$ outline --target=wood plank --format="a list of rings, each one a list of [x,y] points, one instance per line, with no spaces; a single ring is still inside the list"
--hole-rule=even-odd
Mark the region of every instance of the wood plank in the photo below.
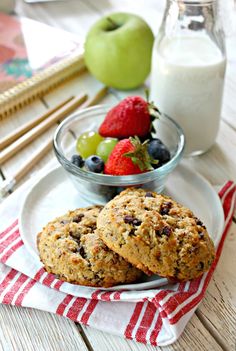
[[[235,334],[236,320],[236,277],[235,273],[236,261],[235,251],[236,243],[236,225],[234,222],[226,239],[221,257],[213,277],[207,290],[205,298],[198,309],[198,315],[201,320],[209,330],[217,339],[220,339],[222,344],[226,350],[234,350],[236,346],[236,338]]]
[[[140,0],[135,2],[127,0],[118,0],[120,1],[112,0],[100,0],[96,2],[92,0],[81,0],[93,9],[102,15],[108,14],[114,12],[120,12],[118,11],[134,13],[138,15],[145,19],[149,24],[153,30],[154,34],[157,34],[161,21],[163,13],[165,6],[165,0],[154,1],[156,0]]]
[[[93,23],[102,15],[117,11],[124,11],[134,13],[141,16],[149,22],[155,34],[157,33],[165,5],[165,0],[158,1],[152,0],[140,0],[134,3],[134,2],[127,0],[120,0],[119,2],[115,0],[100,0],[96,2],[89,0],[70,0],[70,6],[65,6],[64,2],[57,1],[57,3],[51,2],[31,5],[26,3],[22,0],[16,0],[16,12],[18,15],[25,16],[62,29],[84,36]]]
[[[84,351],[88,350],[79,332],[74,323],[67,319],[46,312],[30,309],[1,305],[0,308],[0,350],[7,351],[36,351],[66,351],[77,350]]]
[[[121,337],[112,335],[87,327],[82,327],[86,334],[92,347],[97,351],[115,351],[119,350],[126,351],[152,351],[156,350],[171,351],[177,350],[206,351],[214,350],[215,351],[219,351],[223,349],[220,346],[211,335],[208,331],[202,324],[195,314],[192,318],[186,327],[184,332],[177,342],[171,345],[163,347],[155,347],[150,345],[146,345],[129,340],[124,339]]]
[[[179,341],[168,348],[162,348],[166,350],[222,350],[213,338],[218,338],[223,348],[231,350],[235,347],[234,341],[235,311],[235,281],[231,272],[235,264],[233,249],[235,241],[229,243],[230,249],[225,245],[222,257],[208,290],[206,296],[198,311],[199,318],[210,332],[205,329],[197,317],[193,317]],[[137,13],[142,15],[151,25],[155,33],[160,23],[160,15],[156,15],[156,8],[160,5],[154,0],[141,0],[135,4],[127,0],[122,0],[118,2],[114,0],[100,0],[96,2],[83,0],[83,4],[79,0],[70,1],[70,6],[63,6],[63,2],[59,3],[27,5],[21,0],[16,1],[21,4],[21,11],[30,17],[74,32],[83,35],[94,21],[102,14],[120,9],[124,11],[128,10],[133,13],[132,6]],[[234,131],[222,121],[220,132],[216,144],[211,151],[200,157],[185,161],[197,171],[204,175],[212,184],[220,184],[230,177],[236,179],[235,153],[236,149]],[[91,345],[97,350],[147,350],[149,347],[106,334],[88,328],[83,329]],[[5,332],[11,334],[11,338],[14,349],[35,350],[39,346],[32,343],[29,333],[23,328],[22,318],[17,315],[13,318],[15,326],[10,325]],[[59,346],[53,349],[60,350],[58,338],[66,333],[63,328],[57,330],[58,334],[54,334],[54,324],[47,322],[44,328],[40,311],[24,310],[40,319],[37,323],[33,324],[34,332],[38,338],[38,331],[42,324],[45,335],[43,341],[40,345],[42,350],[48,349],[44,345]],[[229,71],[226,89],[226,101],[223,108],[223,118],[234,127],[235,109],[232,96],[235,92],[235,81],[233,73]],[[46,96],[46,102],[50,106],[59,98],[67,95],[67,90],[78,92],[78,83],[72,83],[71,89],[68,85],[63,92],[57,91],[58,97],[54,94]],[[29,348],[21,348],[21,338],[27,339],[26,347],[30,344]],[[74,325],[69,325],[68,330],[68,335],[74,331]],[[0,330],[0,345],[6,334],[2,335]],[[70,349],[76,349],[80,348],[73,345]],[[5,314],[1,321],[5,324]],[[54,9],[59,6],[59,11]],[[14,162],[10,167],[14,168]],[[4,305],[3,308],[11,308]]]
[[[80,1],[76,0],[70,0],[69,3],[63,1],[42,3],[28,4],[21,0],[16,0],[16,5],[15,12],[19,15],[34,19],[40,21],[44,23],[79,35],[82,37],[84,36],[87,30],[99,17],[97,13],[89,8],[86,4]]]
[[[236,164],[235,160],[236,148],[236,142],[235,133],[233,129],[222,120],[220,127],[220,131],[215,144],[208,152],[201,156],[197,156],[192,158],[185,159],[184,162],[201,174],[213,185],[219,185],[230,179],[236,180]]]
[[[236,132],[236,121],[235,117],[236,111],[235,101],[236,91],[236,73],[235,75],[236,69],[236,38],[235,37],[227,39],[228,53],[228,56],[229,54],[227,66],[225,79],[225,83],[224,96],[222,114],[223,119],[229,123],[234,129]],[[235,15],[235,19],[236,21],[236,17]]]
[[[95,95],[95,93],[103,87],[103,84],[98,81],[87,72],[85,72],[79,76],[72,79],[67,82],[56,89],[45,95],[43,99],[47,105],[49,107],[50,107],[57,104],[65,99],[70,97],[71,96],[77,96],[83,93],[87,93],[89,96]]]
[[[42,115],[47,109],[45,105],[39,100],[34,101],[34,102],[13,114],[9,117],[1,121],[0,138],[6,135],[16,128],[20,126],[30,120],[32,120],[37,116]],[[50,129],[39,138],[33,142],[28,146],[14,155],[15,156],[0,166],[3,173],[6,178],[11,177],[20,166],[32,153],[38,147],[40,147],[41,143],[49,137],[52,136],[56,125]],[[22,180],[18,185],[22,184],[29,176],[33,174],[43,166],[45,162],[50,160],[53,155],[52,151],[51,153],[38,163],[38,165],[33,168],[29,175],[25,176]]]
[[[29,121],[34,119],[35,117],[44,114],[47,109],[45,105],[39,100],[40,99],[34,101],[25,107],[16,112],[12,114],[8,117],[2,120],[1,119],[0,138],[6,135],[11,132],[15,129]]]
[[[235,5],[230,12],[230,6],[233,7],[233,2],[228,2],[226,9],[228,6],[228,17],[225,24],[227,37],[226,38],[227,65],[225,85],[224,96],[224,101],[222,113],[223,118],[236,130],[236,121],[235,117],[236,109],[235,103],[236,87],[236,73],[235,75],[236,67],[236,37],[235,33],[236,13],[236,9]]]
[[[18,168],[22,167],[27,158],[29,158],[32,154],[34,152],[41,147],[42,143],[51,138],[52,141],[57,124],[52,127],[40,137],[36,139],[36,140],[32,142],[26,147],[16,154],[2,165],[1,168],[6,178],[12,177]],[[31,176],[37,173],[37,171],[43,168],[54,156],[53,148],[49,153],[38,162],[38,164],[33,167],[27,175],[23,177],[19,183],[17,183],[16,188],[22,184]]]

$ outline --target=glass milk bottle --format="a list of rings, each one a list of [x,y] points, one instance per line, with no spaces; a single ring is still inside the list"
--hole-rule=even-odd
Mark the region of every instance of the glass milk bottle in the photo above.
[[[201,154],[208,150],[214,143],[219,128],[226,63],[224,37],[217,13],[217,1],[211,0],[194,1],[188,0],[168,0],[161,26],[153,48],[151,79],[151,98],[162,112],[168,115],[177,121],[183,129],[186,137],[186,144],[185,155],[191,156]]]

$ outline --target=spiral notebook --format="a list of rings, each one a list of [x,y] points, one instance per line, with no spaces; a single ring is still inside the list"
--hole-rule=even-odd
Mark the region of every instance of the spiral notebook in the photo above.
[[[12,112],[20,108],[35,98],[41,96],[54,87],[70,77],[75,75],[84,69],[83,52],[83,40],[75,35],[64,31],[27,18],[18,18],[0,13],[0,119],[6,117]]]

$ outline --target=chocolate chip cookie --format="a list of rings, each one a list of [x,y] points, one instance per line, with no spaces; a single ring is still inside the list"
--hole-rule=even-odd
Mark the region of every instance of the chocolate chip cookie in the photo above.
[[[82,208],[71,211],[64,215],[47,224],[37,236],[37,244],[41,260],[43,263],[47,272],[56,274],[59,279],[72,283],[83,285],[98,287],[110,287],[117,284],[135,282],[141,275],[141,271],[134,267],[117,254],[110,250],[96,234],[96,227],[97,217],[103,206],[93,206],[82,209]]]
[[[154,192],[133,188],[128,188],[109,202],[99,214],[97,222],[98,231],[99,235],[108,247],[123,257],[135,266],[148,274],[153,273],[169,278],[181,281],[190,280],[196,278],[209,269],[215,257],[215,252],[214,245],[203,223],[187,208],[181,205],[167,196],[160,195]]]

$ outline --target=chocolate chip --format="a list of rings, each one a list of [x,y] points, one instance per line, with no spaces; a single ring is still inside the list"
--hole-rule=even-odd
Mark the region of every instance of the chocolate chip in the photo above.
[[[151,192],[147,192],[145,195],[145,197],[154,197],[152,193]]]
[[[170,202],[164,202],[161,207],[160,212],[161,215],[167,215],[169,212],[172,206],[172,203]]]
[[[162,215],[167,215],[169,212],[169,208],[161,208],[160,213]]]
[[[96,224],[93,224],[89,226],[89,227],[93,233],[95,231],[97,227]]]
[[[157,236],[161,236],[163,235],[170,236],[171,232],[171,228],[167,226],[166,226],[161,230],[156,230],[155,232]]]
[[[202,221],[197,218],[196,219],[196,224],[202,226],[204,224],[201,222]]]
[[[60,223],[63,224],[67,224],[71,221],[67,220],[61,220]]]
[[[83,247],[81,246],[80,246],[77,251],[78,251],[82,258],[86,258],[86,254]]]
[[[109,251],[109,248],[105,245],[104,244],[103,249],[106,253],[107,252]]]
[[[189,253],[197,253],[199,249],[197,249],[199,248],[194,246],[189,249]]]
[[[199,264],[200,269],[203,270],[204,268],[204,264],[205,263],[201,262]]]
[[[129,231],[129,236],[134,236],[135,234],[135,229],[134,228]]]
[[[73,237],[73,239],[79,246],[80,244],[80,238],[78,237]]]
[[[202,222],[203,221],[199,220],[196,216],[195,218],[196,224],[200,226],[205,229],[206,228]]]
[[[98,282],[100,279],[100,278],[98,274],[95,274],[94,276],[94,280],[95,278]]]
[[[72,239],[78,243],[80,242],[80,235],[78,233],[74,232],[71,230],[70,229],[69,234],[72,238]]]
[[[135,218],[129,215],[126,215],[124,218],[124,222],[130,224],[131,223],[132,224],[134,219]]]
[[[142,225],[141,224],[142,222],[136,218],[132,216],[128,215],[127,214],[124,218],[124,222],[128,224],[132,224],[136,226]]]
[[[162,231],[162,235],[163,234],[167,236],[170,236],[171,232],[171,228],[167,226],[165,226]]]
[[[82,214],[77,215],[74,217],[73,217],[72,221],[76,223],[79,223],[82,219],[84,216],[84,214],[80,213]]]
[[[138,226],[140,226],[142,222],[142,221],[139,220],[135,218],[133,221],[133,225]]]
[[[198,234],[200,239],[203,239],[204,238],[204,234],[205,233],[201,232],[199,233]]]
[[[177,278],[180,272],[179,268],[175,267],[174,273],[174,277]]]

